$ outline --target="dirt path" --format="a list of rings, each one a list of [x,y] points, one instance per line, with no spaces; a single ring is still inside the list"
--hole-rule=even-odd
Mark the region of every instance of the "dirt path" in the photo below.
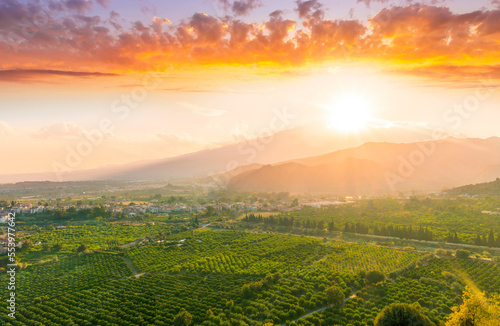
[[[127,248],[137,245],[137,244],[146,239],[146,237],[142,237],[142,238],[137,239],[127,244],[122,245],[119,247],[123,249]]]
[[[133,264],[131,260],[127,257],[124,257],[123,255],[123,259],[129,268],[132,272],[134,277],[138,277],[142,275],[144,274],[139,274],[138,270],[136,268]]]
[[[211,225],[211,223],[207,223],[209,224],[204,224],[199,227],[200,228],[194,229],[195,231],[198,230],[204,229]]]
[[[320,312],[327,309],[331,305],[327,305],[319,308],[315,310],[305,314],[289,322],[295,322],[299,320],[307,317],[315,313]],[[356,297],[356,295],[357,291],[356,291],[352,293],[350,297],[344,299],[344,303]],[[282,324],[282,326],[283,326],[286,324]]]

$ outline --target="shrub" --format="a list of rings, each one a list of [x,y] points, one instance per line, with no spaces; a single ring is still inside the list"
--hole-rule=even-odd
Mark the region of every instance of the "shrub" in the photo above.
[[[374,323],[375,326],[386,326],[409,325],[434,326],[436,325],[425,315],[423,308],[418,305],[412,304],[414,305],[396,303],[388,306],[383,309],[377,316]]]
[[[369,283],[374,284],[375,284],[384,280],[385,278],[385,276],[382,272],[378,271],[371,271],[367,273],[366,277]]]
[[[471,254],[471,252],[467,250],[459,249],[457,249],[455,254],[457,258],[464,259],[468,259]]]

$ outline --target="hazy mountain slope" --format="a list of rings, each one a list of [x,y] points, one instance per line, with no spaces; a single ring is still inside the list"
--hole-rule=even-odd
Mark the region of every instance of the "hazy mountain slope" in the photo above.
[[[372,161],[356,159],[351,158],[336,164],[331,164],[312,167],[294,163],[286,163],[275,166],[269,165],[264,166],[259,169],[246,172],[239,175],[231,179],[229,186],[230,189],[240,189],[256,191],[281,191],[304,192],[330,192],[337,193],[354,192],[368,194],[374,194],[384,190],[383,179],[380,178],[383,174],[384,168],[377,163]]]
[[[453,196],[467,195],[474,196],[481,196],[500,197],[500,178],[497,178],[495,181],[483,183],[467,185],[454,188],[446,190],[446,194]]]
[[[205,150],[176,157],[159,160],[136,168],[126,169],[121,172],[107,175],[107,179],[132,180],[174,180],[204,177],[208,175],[226,173],[237,168],[256,163],[263,164],[271,164],[325,153],[362,144],[369,139],[379,140],[394,139],[418,139],[424,137],[425,133],[421,130],[406,129],[398,127],[369,129],[357,135],[346,135],[327,128],[322,123],[315,122],[278,132],[269,137],[263,138],[256,137],[233,144],[218,148]]]
[[[491,180],[500,166],[500,139],[495,137],[486,139],[465,139],[449,138],[445,140],[404,144],[384,143],[369,143],[353,148],[338,151],[327,154],[264,167],[234,177],[230,184],[230,188],[260,191],[268,190],[279,191],[337,192],[341,191],[363,193],[385,193],[406,190],[440,190],[444,187],[451,187],[469,183]]]

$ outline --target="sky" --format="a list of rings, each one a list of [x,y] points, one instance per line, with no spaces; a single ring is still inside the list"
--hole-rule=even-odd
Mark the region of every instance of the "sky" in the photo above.
[[[70,0],[30,1],[0,0],[0,150],[5,156],[0,162],[0,175],[51,171],[60,163],[71,169],[87,169],[117,164],[170,157],[233,143],[267,132],[276,112],[286,112],[294,118],[270,130],[274,132],[318,121],[330,129],[349,134],[365,129],[404,125],[423,128],[425,140],[449,136],[486,138],[499,135],[500,71],[500,0],[466,1],[351,0],[347,1],[224,0],[168,1],[138,0]],[[66,159],[73,150],[85,159],[69,164]]]

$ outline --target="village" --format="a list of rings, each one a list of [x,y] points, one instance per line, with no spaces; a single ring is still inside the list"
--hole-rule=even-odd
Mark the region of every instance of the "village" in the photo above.
[[[91,205],[87,204],[76,205],[72,203],[63,205],[59,205],[23,203],[17,203],[10,206],[0,207],[0,223],[5,223],[10,212],[23,216],[35,216],[39,215],[43,216],[44,213],[58,211],[77,212],[83,210],[91,210],[96,207],[102,208],[112,213],[112,215],[119,215],[131,217],[148,214],[157,215],[180,214],[201,214],[208,211],[212,215],[218,215],[219,212],[232,212],[236,213],[253,212],[288,212],[302,209],[306,207],[319,208],[324,206],[339,205],[352,202],[352,197],[343,198],[340,200],[336,197],[330,197],[321,199],[309,198],[305,198],[290,200],[283,200],[272,202],[273,203],[263,201],[226,203],[212,202],[202,204],[170,203],[161,203],[157,200],[145,201],[131,201],[125,200],[118,202],[111,201],[100,204]]]

